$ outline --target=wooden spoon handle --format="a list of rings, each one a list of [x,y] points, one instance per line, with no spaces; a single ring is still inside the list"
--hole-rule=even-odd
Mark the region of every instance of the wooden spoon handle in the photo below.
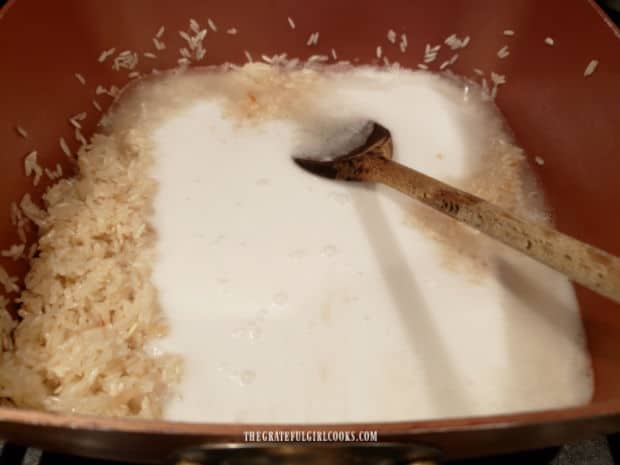
[[[364,178],[370,181],[380,182],[419,200],[425,204],[461,222],[466,224],[562,273],[574,281],[594,291],[620,303],[620,258],[614,256],[551,228],[527,221],[515,216],[485,200],[455,188],[412,169],[381,157],[373,157]]]

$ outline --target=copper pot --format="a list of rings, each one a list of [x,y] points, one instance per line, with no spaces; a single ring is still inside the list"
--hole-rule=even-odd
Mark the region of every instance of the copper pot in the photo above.
[[[311,3],[288,0],[251,1],[237,0],[220,1],[84,0],[11,0],[0,12],[0,82],[4,90],[0,106],[2,142],[0,182],[0,211],[8,212],[8,205],[30,190],[35,200],[45,190],[45,183],[33,190],[30,180],[14,173],[23,173],[24,140],[13,134],[16,123],[28,127],[42,162],[51,167],[60,161],[66,172],[71,168],[57,145],[60,134],[72,141],[65,118],[90,105],[98,84],[123,86],[125,77],[98,63],[99,52],[113,46],[142,51],[151,49],[151,39],[162,23],[172,32],[187,26],[188,18],[216,18],[219,24],[239,29],[238,35],[210,34],[207,46],[207,63],[245,62],[244,49],[256,56],[283,52],[303,58],[336,49],[340,59],[359,59],[359,63],[373,63],[376,47],[390,27],[408,32],[408,52],[392,58],[412,68],[420,61],[426,42],[438,43],[451,33],[471,36],[471,43],[452,69],[469,77],[476,66],[508,75],[508,84],[501,89],[497,102],[529,156],[544,155],[545,166],[531,165],[541,182],[560,230],[620,256],[620,189],[617,184],[620,168],[620,33],[591,0],[511,0],[387,0],[379,4],[352,0],[315,0]],[[590,435],[620,431],[620,309],[616,305],[578,286],[576,290],[583,317],[595,374],[595,396],[585,407],[500,416],[363,425],[297,426],[198,424],[85,417],[0,408],[0,435],[9,440],[61,452],[132,461],[159,462],[182,449],[206,443],[243,442],[243,431],[260,429],[377,430],[380,441],[398,441],[380,452],[402,462],[427,457],[432,449],[403,449],[403,445],[428,444],[443,451],[445,457],[454,458],[554,445]],[[158,67],[175,66],[181,39],[171,33]],[[17,239],[7,213],[0,214],[0,248],[6,247]],[[515,29],[509,60],[497,60],[496,53],[506,42],[503,29]],[[600,61],[599,69],[589,78],[582,76],[586,66],[594,57]],[[257,452],[288,461],[287,448]],[[318,48],[305,47],[309,33],[321,31]],[[15,273],[25,274],[24,266],[3,260],[2,265]],[[556,40],[552,50],[543,43],[548,34]],[[94,118],[85,122],[84,132],[94,131]],[[82,87],[73,76],[77,71],[87,78]],[[295,17],[296,31],[292,33],[286,17]],[[330,457],[345,460],[348,448]],[[193,451],[192,459],[203,460],[208,456]],[[376,451],[364,451],[366,457],[376,457]],[[140,71],[153,65],[142,60]]]

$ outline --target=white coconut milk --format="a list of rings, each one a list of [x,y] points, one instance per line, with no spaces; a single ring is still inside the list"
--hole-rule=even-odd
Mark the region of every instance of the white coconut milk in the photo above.
[[[291,73],[256,66],[234,71],[204,72],[170,77],[142,89],[143,115],[158,117],[151,133],[156,159],[154,174],[159,183],[153,221],[159,235],[158,258],[154,272],[162,306],[170,321],[171,333],[157,348],[185,355],[185,378],[165,414],[171,420],[223,422],[357,422],[408,420],[480,415],[586,404],[592,393],[590,364],[575,296],[568,281],[556,273],[446,219],[388,188],[330,181],[305,173],[291,161],[292,154],[316,152],[335,133],[329,129],[361,118],[379,121],[393,133],[395,160],[463,188],[470,186],[533,218],[544,218],[534,186],[515,169],[504,179],[484,167],[494,165],[509,170],[522,161],[491,106],[471,87],[465,95],[462,85],[425,72],[360,70]]]

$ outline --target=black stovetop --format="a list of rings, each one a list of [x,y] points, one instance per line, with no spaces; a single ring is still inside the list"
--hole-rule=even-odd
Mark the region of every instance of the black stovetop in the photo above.
[[[577,465],[620,465],[620,434],[607,437],[600,437],[565,445],[561,447],[500,456],[494,456],[464,461],[450,462],[445,465]],[[0,449],[0,465],[118,465],[121,463],[48,453],[43,453],[36,449],[20,447],[12,444],[1,444]]]

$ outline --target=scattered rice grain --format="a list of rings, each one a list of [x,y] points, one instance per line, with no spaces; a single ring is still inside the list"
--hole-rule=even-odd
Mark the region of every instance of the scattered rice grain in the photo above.
[[[61,164],[56,164],[56,166],[55,170],[51,170],[47,168],[46,167],[44,171],[47,177],[51,180],[55,180],[61,177],[63,173]]]
[[[230,35],[235,35],[239,32],[238,31],[235,27],[227,29],[226,33]]]
[[[506,79],[505,75],[501,75],[497,73],[493,72],[491,72],[491,80],[494,84],[498,85],[502,85],[506,83]]]
[[[12,276],[8,273],[4,267],[0,266],[0,285],[2,285],[6,293],[14,293],[19,291],[19,288],[17,284],[18,280],[16,276]]]
[[[22,243],[27,241],[26,233],[29,229],[29,221],[15,202],[12,202],[10,214],[11,224],[17,228],[17,233],[19,238]]]
[[[76,128],[74,132],[74,135],[76,139],[82,146],[86,146],[87,145],[87,141],[81,132],[80,128]]]
[[[387,33],[387,40],[393,44],[397,43],[396,42],[397,34],[394,30],[390,29]]]
[[[87,84],[86,83],[85,78],[79,73],[75,73],[74,75],[79,82],[83,85]]]
[[[313,55],[309,57],[307,61],[308,63],[325,62],[329,60],[329,57],[325,55]]]
[[[503,33],[505,36],[514,36],[516,31],[512,30],[507,29],[509,30],[504,30]]]
[[[503,59],[509,56],[510,52],[509,51],[508,45],[504,45],[497,53],[497,56],[501,59]]]
[[[35,149],[27,155],[24,160],[24,167],[27,178],[34,174],[33,185],[37,186],[43,173],[43,171],[41,167],[38,163],[37,157],[38,153]]]
[[[108,57],[114,54],[116,49],[114,48],[110,48],[110,49],[102,51],[98,59],[98,60],[100,63],[105,61]]]
[[[27,138],[29,137],[28,133],[24,128],[19,125],[16,125],[15,128],[16,132],[23,138]]]
[[[198,23],[194,18],[190,18],[189,22],[190,28],[194,33],[198,33],[200,30],[199,24]]]
[[[157,51],[165,50],[166,48],[166,47],[165,43],[164,43],[157,38],[153,38],[152,40],[155,47]]]
[[[599,61],[593,58],[587,66],[584,72],[584,76],[587,77],[592,75],[595,71],[599,63]]]
[[[293,19],[289,16],[288,19],[289,27],[290,25],[291,29],[295,29],[295,23]]]
[[[539,165],[541,166],[544,165],[545,162],[544,159],[539,156],[536,156],[535,158],[535,162]]]
[[[214,22],[211,18],[208,18],[207,23],[208,21],[208,25],[215,33],[217,30],[217,28]]]
[[[47,212],[39,207],[33,202],[31,197],[29,193],[26,193],[22,198],[19,205],[25,217],[40,227],[43,225],[47,216]]]
[[[139,60],[137,52],[133,52],[129,50],[125,50],[117,55],[114,60],[112,67],[115,71],[119,71],[123,69],[133,70],[137,65]]]
[[[316,33],[311,33],[306,43],[307,46],[316,45],[318,44],[319,32],[314,32]]]
[[[0,251],[0,255],[3,257],[9,258],[14,261],[15,261],[23,257],[25,248],[25,244],[13,244],[7,249]]]
[[[546,37],[544,41],[546,45],[551,46],[555,45],[554,44],[554,39],[550,37]]]
[[[62,137],[60,137],[59,142],[61,148],[63,152],[67,157],[71,158],[73,157],[71,151],[68,146],[64,138]]]

